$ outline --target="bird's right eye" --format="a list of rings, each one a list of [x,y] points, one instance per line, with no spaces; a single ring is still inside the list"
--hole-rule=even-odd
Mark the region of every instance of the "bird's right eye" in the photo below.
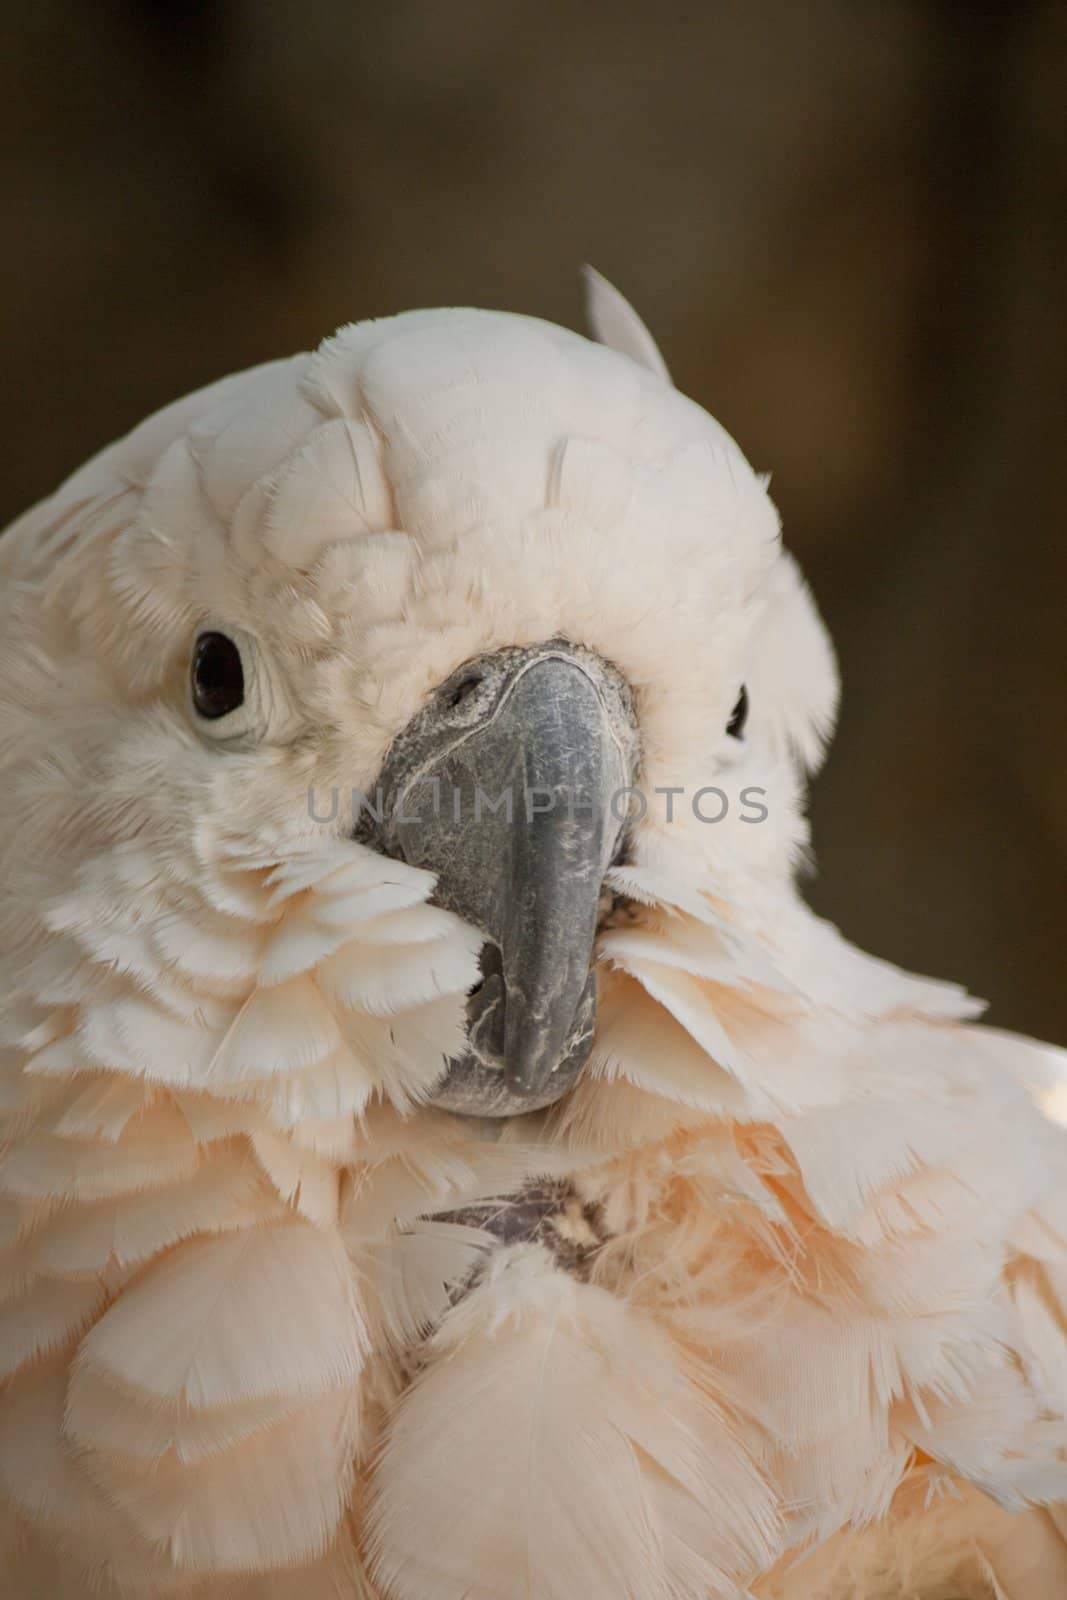
[[[197,714],[208,720],[217,720],[228,715],[243,704],[245,696],[244,670],[240,651],[231,639],[219,632],[204,632],[197,639],[192,662],[192,695]]]

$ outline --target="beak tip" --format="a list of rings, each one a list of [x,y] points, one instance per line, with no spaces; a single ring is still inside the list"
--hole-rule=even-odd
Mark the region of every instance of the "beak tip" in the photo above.
[[[596,978],[593,970],[586,968],[584,981],[576,1001],[571,995],[564,998],[562,1007],[549,1005],[542,1014],[531,1015],[520,999],[517,1005],[508,996],[503,1059],[504,1074],[509,1087],[517,1093],[530,1096],[542,1094],[553,1080],[566,1082],[575,1063],[584,1063],[592,1044],[596,999]]]

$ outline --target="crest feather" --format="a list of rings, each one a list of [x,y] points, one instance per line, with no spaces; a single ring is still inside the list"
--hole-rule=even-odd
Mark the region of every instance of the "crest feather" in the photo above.
[[[670,379],[668,368],[648,328],[620,291],[589,264],[583,267],[586,313],[593,336],[598,342],[627,356],[668,383]]]

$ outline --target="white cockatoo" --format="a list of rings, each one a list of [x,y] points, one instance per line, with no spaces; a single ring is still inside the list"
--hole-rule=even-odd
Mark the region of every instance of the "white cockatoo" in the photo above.
[[[90,462],[0,540],[0,1585],[11,1600],[190,1596],[221,1600],[1054,1600],[1067,1592],[1067,1138],[1053,1114],[1063,1070],[1057,1051],[976,1027],[966,995],[859,953],[805,907],[793,879],[807,846],[802,793],[831,728],[837,691],[830,649],[761,480],[720,425],[673,388],[647,331],[614,289],[589,275],[594,342],[526,316],[447,308],[348,326],[315,351],[224,380],[168,408]]]

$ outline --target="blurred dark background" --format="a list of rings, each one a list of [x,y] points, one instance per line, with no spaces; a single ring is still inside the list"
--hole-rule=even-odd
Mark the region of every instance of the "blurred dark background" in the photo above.
[[[423,304],[484,303],[579,324],[578,262],[589,259],[631,296],[659,339],[679,384],[717,414],[773,483],[790,543],[806,567],[839,649],[846,688],[839,736],[813,801],[820,870],[810,897],[852,937],[905,965],[961,979],[993,1002],[992,1019],[1067,1042],[1067,775],[1063,398],[1067,356],[1067,4],[852,0],[585,4],[546,0],[303,0],[302,4],[104,0],[78,7],[41,0],[6,12],[0,80],[4,441],[0,483],[2,521],[50,489],[90,452],[169,399],[226,371],[314,344],[339,323]]]

